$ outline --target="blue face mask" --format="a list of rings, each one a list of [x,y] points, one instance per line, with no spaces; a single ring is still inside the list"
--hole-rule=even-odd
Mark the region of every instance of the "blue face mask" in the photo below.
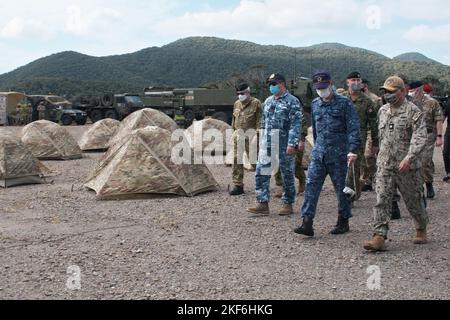
[[[278,85],[273,86],[272,84],[270,87],[270,91],[272,95],[275,95],[279,93],[280,91],[280,89]]]

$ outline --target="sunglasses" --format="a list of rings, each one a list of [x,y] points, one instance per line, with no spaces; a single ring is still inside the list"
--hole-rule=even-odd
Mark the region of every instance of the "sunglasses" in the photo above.
[[[381,89],[382,94],[392,94],[396,93],[401,89],[398,89],[394,91],[390,91],[385,89]]]

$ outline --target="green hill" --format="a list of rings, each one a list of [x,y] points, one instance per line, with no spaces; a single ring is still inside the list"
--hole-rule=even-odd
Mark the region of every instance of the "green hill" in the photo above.
[[[415,52],[411,52],[409,53],[405,53],[400,55],[393,58],[395,60],[403,61],[416,62],[423,62],[438,63],[438,62],[429,58],[422,54]]]
[[[36,94],[52,92],[60,95],[95,94],[107,91],[141,93],[144,87],[154,85],[169,85],[179,87],[192,87],[225,80],[247,72],[254,66],[259,66],[259,70],[266,76],[274,72],[281,72],[292,78],[293,74],[309,77],[315,69],[329,69],[333,74],[338,86],[342,86],[346,75],[351,71],[358,70],[371,81],[374,88],[383,82],[386,77],[396,72],[402,72],[412,79],[432,78],[439,90],[450,90],[450,67],[436,62],[430,59],[425,61],[408,61],[412,59],[391,59],[375,52],[334,43],[321,44],[309,47],[295,48],[284,46],[274,46],[260,45],[249,42],[207,37],[193,37],[179,40],[162,47],[153,47],[129,54],[101,57],[95,57],[73,52],[62,52],[42,58],[8,73],[0,75],[0,90],[13,90]]]

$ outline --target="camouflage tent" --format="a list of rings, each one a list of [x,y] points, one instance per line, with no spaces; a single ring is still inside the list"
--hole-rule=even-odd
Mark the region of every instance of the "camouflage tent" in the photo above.
[[[98,199],[140,194],[172,194],[186,196],[193,196],[200,193],[217,190],[217,183],[208,169],[204,164],[195,165],[187,164],[175,164],[172,160],[172,148],[175,143],[171,141],[171,132],[154,126],[145,127],[134,131],[109,149],[93,172],[86,181],[85,187],[96,191]]]
[[[232,127],[223,121],[211,118],[200,121],[195,121],[185,132],[189,144],[195,151],[216,150],[222,150],[225,154],[232,146]],[[220,133],[220,137],[215,136]]]
[[[33,156],[30,152],[21,142],[19,138],[9,134],[5,134],[1,133],[0,138],[0,186],[5,188],[18,185],[43,183],[42,176],[49,171],[42,163]]]
[[[95,123],[89,130],[85,132],[79,142],[80,148],[84,151],[99,150],[103,150],[108,148],[108,143],[114,135],[118,132],[120,125],[120,121],[112,119],[105,119]]]
[[[64,128],[52,122],[45,120],[39,120],[24,127],[22,131],[22,141],[26,147],[30,150],[35,157],[42,160],[60,160],[77,159],[82,158],[82,152],[77,143],[70,133]]]
[[[174,120],[162,112],[150,108],[146,108],[135,112],[131,114],[122,121],[120,128],[116,135],[112,138],[108,144],[110,147],[119,142],[123,138],[130,134],[134,130],[147,127],[148,126],[155,126],[172,132],[179,128],[178,127]]]

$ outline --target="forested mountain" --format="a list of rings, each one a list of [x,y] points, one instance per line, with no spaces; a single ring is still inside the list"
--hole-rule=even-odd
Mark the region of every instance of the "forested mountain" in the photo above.
[[[93,94],[105,92],[130,92],[141,93],[144,87],[167,85],[178,87],[194,87],[223,81],[258,68],[260,74],[266,76],[274,72],[281,72],[291,79],[293,75],[309,77],[315,69],[325,69],[330,70],[340,86],[350,71],[358,70],[371,81],[374,88],[381,84],[386,77],[396,72],[402,72],[412,79],[420,79],[427,78],[435,83],[435,87],[442,91],[450,89],[450,67],[436,62],[428,58],[412,59],[410,54],[392,59],[371,51],[333,43],[320,44],[309,47],[294,48],[285,46],[259,45],[255,43],[209,37],[192,37],[179,40],[162,47],[153,47],[129,54],[101,57],[95,57],[73,52],[63,52],[44,57],[13,71],[0,76],[0,90],[12,90],[36,94],[50,93],[71,96],[82,94]]]

